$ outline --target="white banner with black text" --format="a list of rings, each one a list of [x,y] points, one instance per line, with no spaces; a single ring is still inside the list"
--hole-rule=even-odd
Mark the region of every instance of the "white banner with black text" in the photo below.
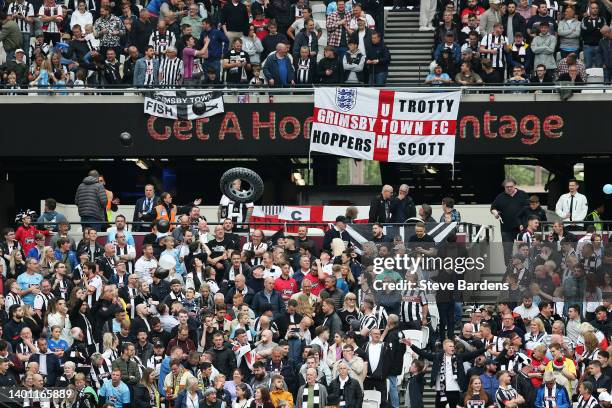
[[[224,106],[222,92],[206,92],[200,91],[170,90],[146,94],[144,104],[144,113],[149,115],[171,119],[186,120],[193,120],[201,118],[208,117],[224,112]]]
[[[315,93],[315,106],[311,128],[310,151],[314,151],[367,160],[424,164],[433,163],[454,163],[456,124],[462,92],[412,93],[362,88],[316,88]]]

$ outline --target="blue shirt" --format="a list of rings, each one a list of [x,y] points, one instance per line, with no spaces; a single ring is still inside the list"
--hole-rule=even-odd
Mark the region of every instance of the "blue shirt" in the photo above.
[[[18,276],[17,282],[21,290],[25,290],[29,289],[31,285],[39,285],[43,279],[42,274],[35,273],[31,275],[26,272]],[[21,298],[25,304],[33,306],[34,302],[35,295],[33,293],[29,293]]]
[[[113,227],[107,230],[107,243],[113,243],[115,240],[115,236],[117,232],[117,231],[116,227]],[[126,238],[126,241],[128,245],[135,246],[135,241],[132,234],[128,231],[124,229],[123,232]]]
[[[106,379],[103,384],[99,391],[99,395],[106,398],[106,402],[113,404],[115,408],[122,408],[124,404],[130,404],[130,393],[128,388],[125,383],[121,382],[118,387],[113,387],[111,379]]]
[[[288,77],[287,66],[285,63],[284,57],[283,59],[277,61],[279,72],[279,77],[282,85],[286,85],[288,84],[287,77]]]
[[[59,340],[55,340],[49,337],[48,342],[48,348],[51,352],[55,352],[61,350],[62,350],[66,353],[70,348],[70,347],[66,341],[60,338]],[[60,364],[63,360],[64,359],[60,359]]]

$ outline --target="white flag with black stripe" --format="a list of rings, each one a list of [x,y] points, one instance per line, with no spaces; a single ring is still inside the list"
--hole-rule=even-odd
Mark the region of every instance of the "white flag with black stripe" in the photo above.
[[[213,116],[224,112],[224,106],[222,93],[215,91],[210,92],[202,91],[188,91],[182,90],[153,92],[145,97],[144,106],[144,113],[149,115],[171,119],[190,120]]]

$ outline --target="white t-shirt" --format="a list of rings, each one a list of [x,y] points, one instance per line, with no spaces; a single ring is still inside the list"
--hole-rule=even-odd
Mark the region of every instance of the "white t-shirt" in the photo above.
[[[139,279],[146,282],[151,285],[152,281],[152,275],[149,271],[152,269],[155,270],[158,265],[156,258],[152,258],[148,260],[144,257],[140,257],[136,262],[134,270]]]
[[[531,307],[527,309],[527,308],[522,304],[514,308],[513,312],[519,314],[523,319],[527,319],[531,320],[536,317],[539,313],[539,308],[533,304],[532,305]]]

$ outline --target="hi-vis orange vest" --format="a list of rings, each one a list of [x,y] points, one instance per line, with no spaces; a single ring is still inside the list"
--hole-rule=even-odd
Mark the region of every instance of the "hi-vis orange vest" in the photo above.
[[[166,220],[170,222],[171,223],[170,228],[171,230],[176,226],[171,224],[175,222],[176,222],[177,207],[173,205],[171,207],[170,214],[168,214],[168,212],[165,206],[160,204],[155,207],[156,212],[157,216],[156,217],[156,221],[161,220]]]

